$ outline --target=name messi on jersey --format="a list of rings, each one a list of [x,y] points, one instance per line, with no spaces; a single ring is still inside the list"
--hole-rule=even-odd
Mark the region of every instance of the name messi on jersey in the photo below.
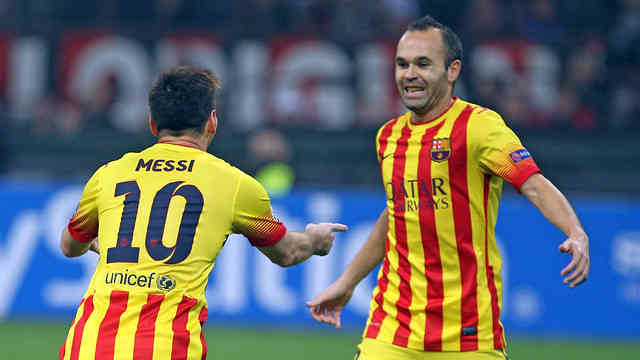
[[[196,160],[178,160],[150,159],[146,161],[143,159],[139,159],[136,167],[135,171],[139,171],[142,169],[149,171],[161,172],[162,171],[166,172],[175,171],[183,171],[192,172]]]

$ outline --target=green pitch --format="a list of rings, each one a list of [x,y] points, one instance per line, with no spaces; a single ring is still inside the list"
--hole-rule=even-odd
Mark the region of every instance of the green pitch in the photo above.
[[[250,359],[279,360],[296,359],[313,360],[340,359],[351,360],[360,337],[359,333],[344,331],[332,331],[328,329],[320,331],[297,331],[275,330],[268,328],[251,329],[245,328],[236,328],[208,327],[205,335],[209,348],[209,359]],[[537,359],[580,360],[600,359],[635,360],[640,359],[640,343],[624,342],[617,343],[594,341],[561,341],[522,339],[512,339],[510,353],[512,359],[519,360]],[[0,323],[0,358],[9,360],[34,359],[57,359],[58,349],[66,335],[67,325],[60,323],[26,322],[14,322]]]

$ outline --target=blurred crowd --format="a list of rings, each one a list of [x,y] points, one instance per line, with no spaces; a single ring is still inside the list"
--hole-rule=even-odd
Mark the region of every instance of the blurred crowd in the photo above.
[[[115,0],[111,1],[39,0],[0,0],[0,20],[5,31],[21,34],[49,32],[56,33],[89,27],[115,29],[120,31],[151,33],[168,29],[196,29],[212,33],[228,41],[247,39],[267,39],[274,36],[292,35],[320,37],[349,48],[373,39],[396,40],[412,19],[428,14],[453,28],[461,36],[465,49],[465,59],[462,78],[455,91],[467,100],[496,109],[517,129],[574,129],[582,131],[594,131],[606,129],[639,129],[640,93],[640,0],[462,0],[453,2],[446,0],[247,0],[239,1],[173,0]],[[55,77],[51,80],[49,95],[43,97],[30,119],[20,119],[20,123],[42,132],[74,133],[84,128],[120,128],[111,120],[117,113],[119,89],[117,81],[108,78],[99,83],[89,101],[82,103],[67,102],[56,90]],[[387,119],[360,108],[357,116],[376,117],[356,120],[340,128],[356,126],[376,126]],[[283,119],[270,119],[269,124],[281,124]]]

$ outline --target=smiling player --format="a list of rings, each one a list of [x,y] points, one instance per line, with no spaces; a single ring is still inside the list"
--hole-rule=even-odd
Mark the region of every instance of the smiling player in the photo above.
[[[397,45],[395,68],[397,88],[405,105],[410,111],[384,124],[377,134],[377,152],[388,202],[368,239],[351,263],[336,281],[307,304],[315,320],[340,326],[340,312],[349,300],[356,285],[382,261],[371,303],[370,314],[356,358],[362,360],[407,359],[504,359],[506,345],[500,317],[502,306],[501,258],[496,244],[495,229],[503,181],[507,181],[528,198],[547,219],[568,236],[558,249],[572,255],[572,260],[561,272],[565,283],[573,287],[586,280],[589,270],[588,238],[568,201],[542,174],[528,151],[496,112],[451,96],[462,65],[462,45],[455,32],[428,16],[411,23]]]

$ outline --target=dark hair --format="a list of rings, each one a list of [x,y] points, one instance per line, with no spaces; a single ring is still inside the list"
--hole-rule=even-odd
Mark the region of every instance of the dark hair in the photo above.
[[[462,61],[463,57],[463,49],[462,44],[458,36],[448,27],[442,24],[430,16],[428,15],[414,21],[408,25],[407,31],[426,31],[431,28],[435,28],[440,30],[442,35],[442,40],[446,47],[445,69],[447,69],[454,60],[458,60]]]
[[[186,131],[201,132],[211,112],[215,107],[215,99],[216,89],[220,88],[220,82],[216,75],[210,70],[193,66],[179,66],[158,75],[154,81],[149,93],[149,104],[151,116],[157,127],[158,131],[168,130],[174,133],[182,133]]]

